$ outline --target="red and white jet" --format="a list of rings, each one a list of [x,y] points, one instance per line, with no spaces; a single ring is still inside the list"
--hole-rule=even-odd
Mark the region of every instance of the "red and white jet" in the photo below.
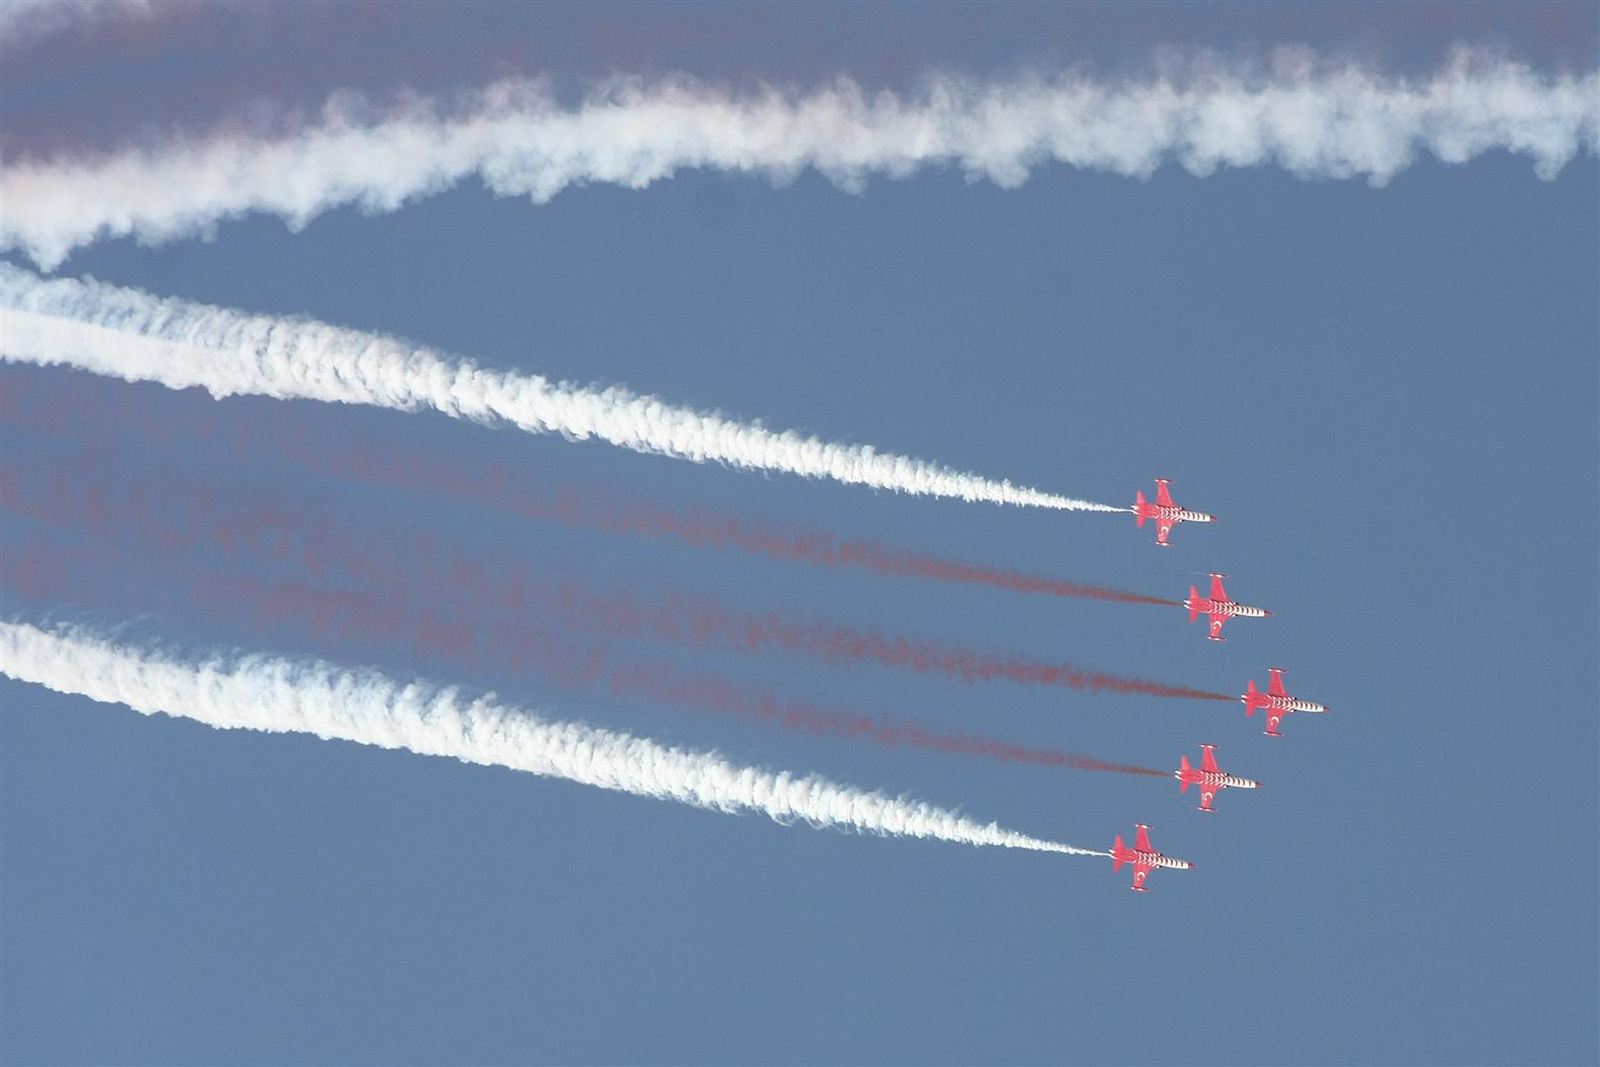
[[[1213,800],[1220,791],[1226,788],[1260,789],[1258,782],[1229,775],[1221,771],[1216,761],[1214,745],[1201,744],[1202,758],[1200,768],[1192,768],[1186,756],[1181,757],[1181,767],[1172,774],[1180,783],[1180,793],[1185,792],[1191,784],[1199,786],[1201,802],[1197,810],[1214,813]]]
[[[1151,871],[1158,867],[1186,870],[1193,869],[1193,865],[1187,861],[1170,858],[1152,848],[1148,836],[1149,825],[1136,823],[1137,832],[1135,846],[1130,849],[1125,846],[1120,835],[1116,836],[1113,850],[1114,870],[1118,870],[1125,862],[1134,864],[1132,889],[1143,892],[1148,891],[1143,884]]]
[[[1191,623],[1203,613],[1209,616],[1209,639],[1215,641],[1225,641],[1220,632],[1229,617],[1266,617],[1272,613],[1263,609],[1242,605],[1228,599],[1223,584],[1224,574],[1211,573],[1210,598],[1200,596],[1196,587],[1192,585],[1189,597],[1183,601],[1183,606],[1189,610]]]
[[[1168,538],[1171,528],[1181,521],[1208,522],[1216,521],[1213,515],[1186,510],[1177,506],[1170,495],[1168,479],[1157,478],[1157,498],[1154,504],[1148,502],[1141,491],[1136,493],[1136,503],[1132,510],[1136,517],[1136,526],[1141,528],[1147,519],[1154,519],[1157,523],[1157,538],[1155,543],[1164,547],[1171,547]]]
[[[1239,698],[1245,704],[1247,717],[1251,717],[1258,706],[1266,710],[1266,735],[1274,737],[1284,736],[1277,730],[1284,716],[1295,711],[1315,713],[1325,713],[1330,709],[1323,705],[1294,698],[1287,693],[1283,681],[1284,670],[1280,668],[1269,668],[1270,680],[1267,694],[1260,693],[1252,679],[1248,684],[1247,692]]]

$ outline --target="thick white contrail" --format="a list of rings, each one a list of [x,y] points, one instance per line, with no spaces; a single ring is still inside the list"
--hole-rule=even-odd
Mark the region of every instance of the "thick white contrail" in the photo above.
[[[219,221],[258,211],[278,215],[297,228],[332,207],[351,204],[378,214],[475,178],[498,195],[525,195],[541,203],[569,186],[605,182],[637,189],[690,167],[762,175],[780,182],[811,168],[853,191],[875,175],[902,178],[926,166],[948,166],[1010,188],[1046,163],[1145,177],[1169,161],[1202,176],[1220,168],[1278,164],[1303,177],[1388,179],[1425,152],[1452,164],[1497,149],[1530,156],[1540,176],[1551,178],[1576,154],[1600,147],[1600,73],[1538,73],[1528,66],[1463,50],[1433,75],[1415,80],[1320,59],[1302,48],[1276,52],[1268,70],[1202,57],[1155,78],[1105,81],[1078,74],[990,81],[929,77],[915,93],[869,92],[847,79],[804,94],[773,89],[734,93],[681,77],[650,83],[628,78],[605,84],[575,105],[563,104],[543,81],[505,80],[447,103],[416,98],[380,114],[356,96],[335,96],[317,118],[270,137],[231,131],[87,157],[13,158],[0,169],[0,250],[21,249],[47,270],[99,236],[133,235],[146,243],[206,232]]]
[[[1045,493],[861,445],[830,442],[673,405],[620,388],[588,388],[513,371],[494,370],[418,348],[394,338],[339,328],[305,319],[255,316],[88,281],[45,278],[0,262],[0,358],[43,365],[65,365],[124,380],[157,382],[172,388],[202,387],[217,397],[245,394],[371,405],[406,410],[429,408],[463,419],[511,423],[526,431],[602,440],[632,450],[753,470],[786,472],[907,493],[1068,510],[1118,512],[1128,509]]]
[[[1016,833],[921,802],[852,788],[817,776],[800,776],[734,764],[715,754],[664,746],[643,738],[573,722],[553,722],[487,697],[467,698],[453,689],[399,683],[373,671],[340,668],[324,662],[255,655],[219,657],[195,664],[110,641],[72,627],[48,631],[22,622],[0,621],[0,674],[62,692],[129,706],[140,713],[189,718],[217,728],[302,733],[517,770],[729,813],[757,812],[783,823],[798,821],[859,832],[1081,855],[1110,855]]]

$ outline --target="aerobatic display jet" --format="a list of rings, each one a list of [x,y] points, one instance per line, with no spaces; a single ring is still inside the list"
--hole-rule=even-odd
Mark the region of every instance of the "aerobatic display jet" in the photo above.
[[[1148,502],[1141,491],[1136,493],[1136,503],[1132,510],[1136,517],[1136,527],[1142,527],[1147,519],[1154,519],[1157,524],[1156,544],[1165,547],[1171,547],[1168,537],[1173,526],[1182,521],[1210,523],[1216,520],[1212,515],[1187,510],[1177,506],[1170,495],[1168,479],[1157,478],[1156,482],[1157,488],[1157,499],[1153,504]]]
[[[1221,771],[1216,761],[1214,745],[1202,744],[1202,759],[1200,768],[1192,768],[1186,756],[1181,757],[1181,767],[1172,774],[1180,783],[1180,793],[1185,792],[1191,784],[1199,786],[1201,802],[1197,810],[1214,813],[1213,800],[1220,791],[1226,788],[1260,789],[1258,782],[1229,775]]]
[[[1215,641],[1225,641],[1220,632],[1229,617],[1265,617],[1272,614],[1264,609],[1242,605],[1228,599],[1223,584],[1224,574],[1211,573],[1210,598],[1200,596],[1196,587],[1192,585],[1188,599],[1183,600],[1183,606],[1189,610],[1191,623],[1203,613],[1209,616],[1209,639]]]
[[[1137,832],[1135,846],[1130,849],[1125,846],[1120,835],[1116,836],[1113,850],[1114,870],[1119,870],[1123,863],[1132,863],[1134,867],[1132,889],[1143,892],[1148,891],[1143,884],[1152,869],[1160,867],[1185,870],[1193,869],[1193,865],[1187,861],[1170,858],[1152,848],[1148,837],[1149,825],[1136,823]]]
[[[1251,717],[1257,707],[1263,708],[1266,713],[1266,735],[1274,737],[1284,736],[1277,730],[1284,716],[1295,711],[1315,713],[1323,713],[1329,710],[1326,706],[1294,698],[1286,691],[1283,681],[1284,670],[1280,668],[1269,668],[1270,680],[1267,693],[1260,693],[1252,679],[1248,684],[1247,692],[1239,698],[1245,705],[1247,717]]]

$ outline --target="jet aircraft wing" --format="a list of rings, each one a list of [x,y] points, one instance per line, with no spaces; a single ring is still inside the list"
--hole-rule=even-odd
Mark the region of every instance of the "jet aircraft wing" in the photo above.
[[[1157,479],[1157,505],[1163,507],[1176,507],[1170,493],[1167,481],[1163,479]]]
[[[1214,614],[1209,616],[1210,636],[1214,639],[1218,639],[1227,617],[1222,615]]]
[[[1164,545],[1168,543],[1168,536],[1174,524],[1171,520],[1159,519],[1158,522],[1157,539],[1157,543]]]
[[[1154,851],[1150,843],[1148,835],[1148,826],[1139,823],[1137,830],[1135,849],[1140,852],[1150,852]]]
[[[1273,668],[1270,671],[1270,676],[1269,693],[1274,696],[1285,697],[1288,695],[1283,681],[1283,669]]]
[[[1211,601],[1226,601],[1228,598],[1223,585],[1222,575],[1212,575],[1210,597]]]
[[[1214,753],[1215,746],[1205,744],[1202,748],[1202,770],[1208,772],[1220,773],[1219,768]]]

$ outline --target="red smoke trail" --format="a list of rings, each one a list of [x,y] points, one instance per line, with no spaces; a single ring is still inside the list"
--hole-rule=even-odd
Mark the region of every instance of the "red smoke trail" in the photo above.
[[[1001,680],[1079,690],[1232,702],[1228,695],[999,653],[979,652],[938,642],[864,631],[832,623],[794,621],[775,614],[736,613],[699,598],[676,595],[648,604],[626,591],[596,592],[573,582],[538,582],[524,566],[449,555],[430,539],[420,538],[398,550],[373,536],[359,544],[321,517],[305,521],[278,506],[262,505],[243,516],[218,517],[209,490],[200,489],[184,501],[175,486],[162,487],[176,502],[152,508],[144,486],[123,486],[136,505],[120,515],[84,480],[55,478],[45,492],[47,504],[27,500],[19,479],[0,461],[0,504],[47,521],[70,521],[80,515],[103,530],[141,528],[157,542],[172,547],[175,539],[210,539],[231,549],[235,536],[251,545],[268,528],[298,545],[302,563],[317,576],[337,565],[358,581],[427,594],[434,602],[459,602],[479,612],[494,607],[516,612],[539,610],[569,630],[596,632],[611,637],[657,640],[692,648],[755,654],[768,651],[807,656],[831,663],[875,662],[887,668],[972,682]],[[180,502],[187,510],[181,534],[174,533]],[[277,555],[285,555],[285,540],[277,540]],[[73,489],[83,492],[80,500],[71,499]]]
[[[714,676],[684,676],[665,664],[613,664],[603,647],[579,645],[526,623],[504,622],[478,628],[457,614],[415,609],[401,597],[375,592],[317,589],[295,580],[265,582],[252,578],[203,575],[190,580],[207,606],[259,630],[269,624],[299,625],[324,647],[331,637],[405,645],[412,654],[459,667],[505,666],[518,675],[535,673],[564,690],[602,686],[612,695],[756,721],[809,734],[1035,766],[1164,777],[1171,772],[951,731],[935,731],[910,722],[852,712],[829,712],[806,702],[785,701],[764,690],[753,690]],[[0,548],[0,581],[32,594],[63,592],[75,555],[38,542],[15,552]],[[35,587],[35,577],[50,574],[49,589]]]
[[[232,579],[214,585],[229,604],[254,606],[258,617],[284,621],[296,616],[307,619],[314,635],[325,637],[333,629],[345,636],[409,636],[412,651],[448,661],[471,659],[476,652],[504,663],[517,673],[532,671],[567,689],[603,682],[613,696],[625,696],[768,723],[817,735],[863,740],[888,747],[905,747],[1050,767],[1164,777],[1170,772],[955,732],[941,732],[885,717],[824,711],[806,702],[786,701],[714,676],[685,676],[664,664],[611,665],[604,650],[594,645],[584,649],[528,623],[501,622],[475,634],[467,622],[428,611],[408,627],[402,621],[413,614],[393,598],[380,595],[315,590],[293,581],[270,583]]]
[[[806,703],[783,702],[766,693],[754,694],[721,679],[706,677],[681,677],[669,667],[654,665],[613,669],[609,679],[612,693],[623,694],[765,721],[820,735],[865,739],[884,746],[915,748],[1045,766],[1166,777],[1171,773],[1157,769],[1118,764],[1074,754],[1034,748],[958,732],[932,732],[914,724],[856,714],[826,713]]]
[[[342,451],[313,447],[299,428],[276,425],[220,427],[211,417],[135,418],[122,406],[110,418],[98,417],[92,400],[68,401],[51,394],[38,403],[26,397],[26,387],[0,388],[0,418],[59,432],[64,424],[75,434],[101,433],[118,421],[140,423],[142,429],[168,442],[180,431],[221,444],[230,437],[236,459],[270,452],[277,458],[333,478],[418,492],[431,491],[498,512],[563,526],[674,541],[690,547],[740,551],[781,561],[798,562],[829,569],[855,568],[881,575],[976,585],[1022,593],[1177,607],[1178,601],[1094,585],[968,564],[893,548],[871,540],[842,540],[825,531],[785,532],[696,509],[678,513],[654,505],[620,504],[591,491],[541,489],[493,464],[486,470],[463,467],[418,452],[399,458],[372,444]]]
[[[642,604],[628,592],[597,593],[567,581],[547,591],[528,587],[513,577],[506,589],[516,589],[519,600],[531,604],[543,599],[545,608],[569,629],[597,629],[609,636],[661,640],[690,647],[757,653],[769,649],[840,663],[871,661],[892,669],[945,676],[967,682],[1005,680],[1028,684],[1069,687],[1078,690],[1231,701],[1235,697],[1055,663],[1044,663],[1000,653],[981,653],[936,642],[862,631],[826,622],[797,622],[771,613],[764,615],[735,614],[703,600],[674,596],[658,604]]]
[[[0,584],[7,585],[26,596],[37,598],[61,596],[70,586],[75,563],[84,553],[65,551],[38,541],[31,541],[15,549],[0,541]]]

